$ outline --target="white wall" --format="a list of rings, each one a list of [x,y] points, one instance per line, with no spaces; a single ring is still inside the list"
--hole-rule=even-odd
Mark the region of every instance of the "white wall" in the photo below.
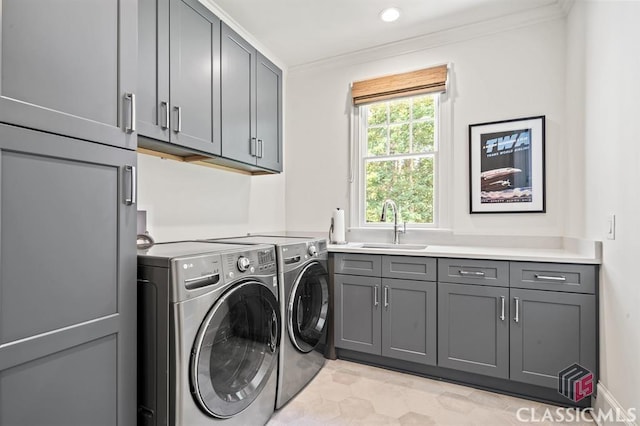
[[[571,121],[572,146],[584,149],[584,234],[588,239],[603,239],[603,263],[601,271],[600,332],[601,382],[625,409],[640,408],[640,288],[638,276],[638,257],[640,253],[640,199],[638,188],[640,180],[640,144],[637,121],[640,116],[640,51],[638,43],[640,39],[640,2],[610,1],[606,2],[576,2],[570,14],[568,22],[568,50],[578,52],[568,58],[568,82],[574,80],[568,87],[567,99],[577,99],[567,104],[577,118]],[[606,215],[616,213],[616,240],[605,240]]]
[[[156,241],[168,241],[193,238],[218,237],[243,235],[249,232],[272,232],[285,229],[284,202],[284,175],[250,176],[238,173],[164,159],[138,153],[138,210],[148,210],[148,229]]]
[[[455,34],[436,35],[437,41],[425,39],[401,46],[398,51],[410,51],[404,54],[384,52],[350,58],[339,58],[335,62],[289,69],[287,82],[288,86],[286,132],[288,143],[286,149],[287,159],[286,202],[287,228],[291,230],[327,231],[332,210],[337,207],[348,209],[349,186],[348,182],[349,110],[349,82],[446,63],[453,64],[452,90],[449,96],[453,105],[453,124],[449,139],[443,142],[451,145],[453,157],[450,177],[444,188],[450,201],[448,223],[455,233],[470,234],[532,235],[554,236],[563,235],[566,191],[563,179],[566,151],[564,146],[565,96],[564,83],[565,69],[565,23],[563,19],[554,19],[500,32],[495,29],[508,26],[509,22],[502,20],[486,35],[465,38]],[[468,203],[468,124],[529,116],[546,115],[547,133],[547,214],[490,215],[470,215]],[[446,41],[447,36],[456,41]]]

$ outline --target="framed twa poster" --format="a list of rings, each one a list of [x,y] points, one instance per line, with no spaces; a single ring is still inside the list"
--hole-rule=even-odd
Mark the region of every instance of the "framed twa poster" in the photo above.
[[[470,213],[520,213],[545,212],[545,116],[539,116],[501,121],[469,125],[470,161]]]

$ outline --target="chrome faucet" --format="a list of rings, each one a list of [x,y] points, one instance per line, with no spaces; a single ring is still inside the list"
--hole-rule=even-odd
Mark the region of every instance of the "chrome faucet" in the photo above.
[[[380,221],[384,222],[386,220],[386,216],[387,206],[391,206],[393,212],[394,222],[394,226],[393,230],[394,230],[393,244],[399,244],[399,234],[406,233],[406,222],[404,222],[403,230],[399,229],[398,222],[398,209],[396,203],[390,199],[384,200]]]

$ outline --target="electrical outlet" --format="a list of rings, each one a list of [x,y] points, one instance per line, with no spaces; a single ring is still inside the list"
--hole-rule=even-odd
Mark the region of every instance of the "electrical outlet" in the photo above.
[[[606,238],[610,240],[615,240],[615,214],[610,214],[607,219],[607,231]]]

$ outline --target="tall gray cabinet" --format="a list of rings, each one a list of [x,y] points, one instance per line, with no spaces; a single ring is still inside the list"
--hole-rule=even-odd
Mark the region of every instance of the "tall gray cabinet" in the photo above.
[[[98,0],[90,2],[31,0],[2,1],[2,29],[0,113],[0,425],[135,425],[136,374],[135,207],[136,197],[135,106],[137,2],[133,1]]]
[[[137,2],[132,0],[53,1],[45,0],[3,0],[1,4],[2,39],[0,79],[0,122],[8,123],[49,132],[131,149],[136,147],[136,135],[131,131],[121,131],[126,128],[131,129],[134,118],[137,52],[136,44]]]

